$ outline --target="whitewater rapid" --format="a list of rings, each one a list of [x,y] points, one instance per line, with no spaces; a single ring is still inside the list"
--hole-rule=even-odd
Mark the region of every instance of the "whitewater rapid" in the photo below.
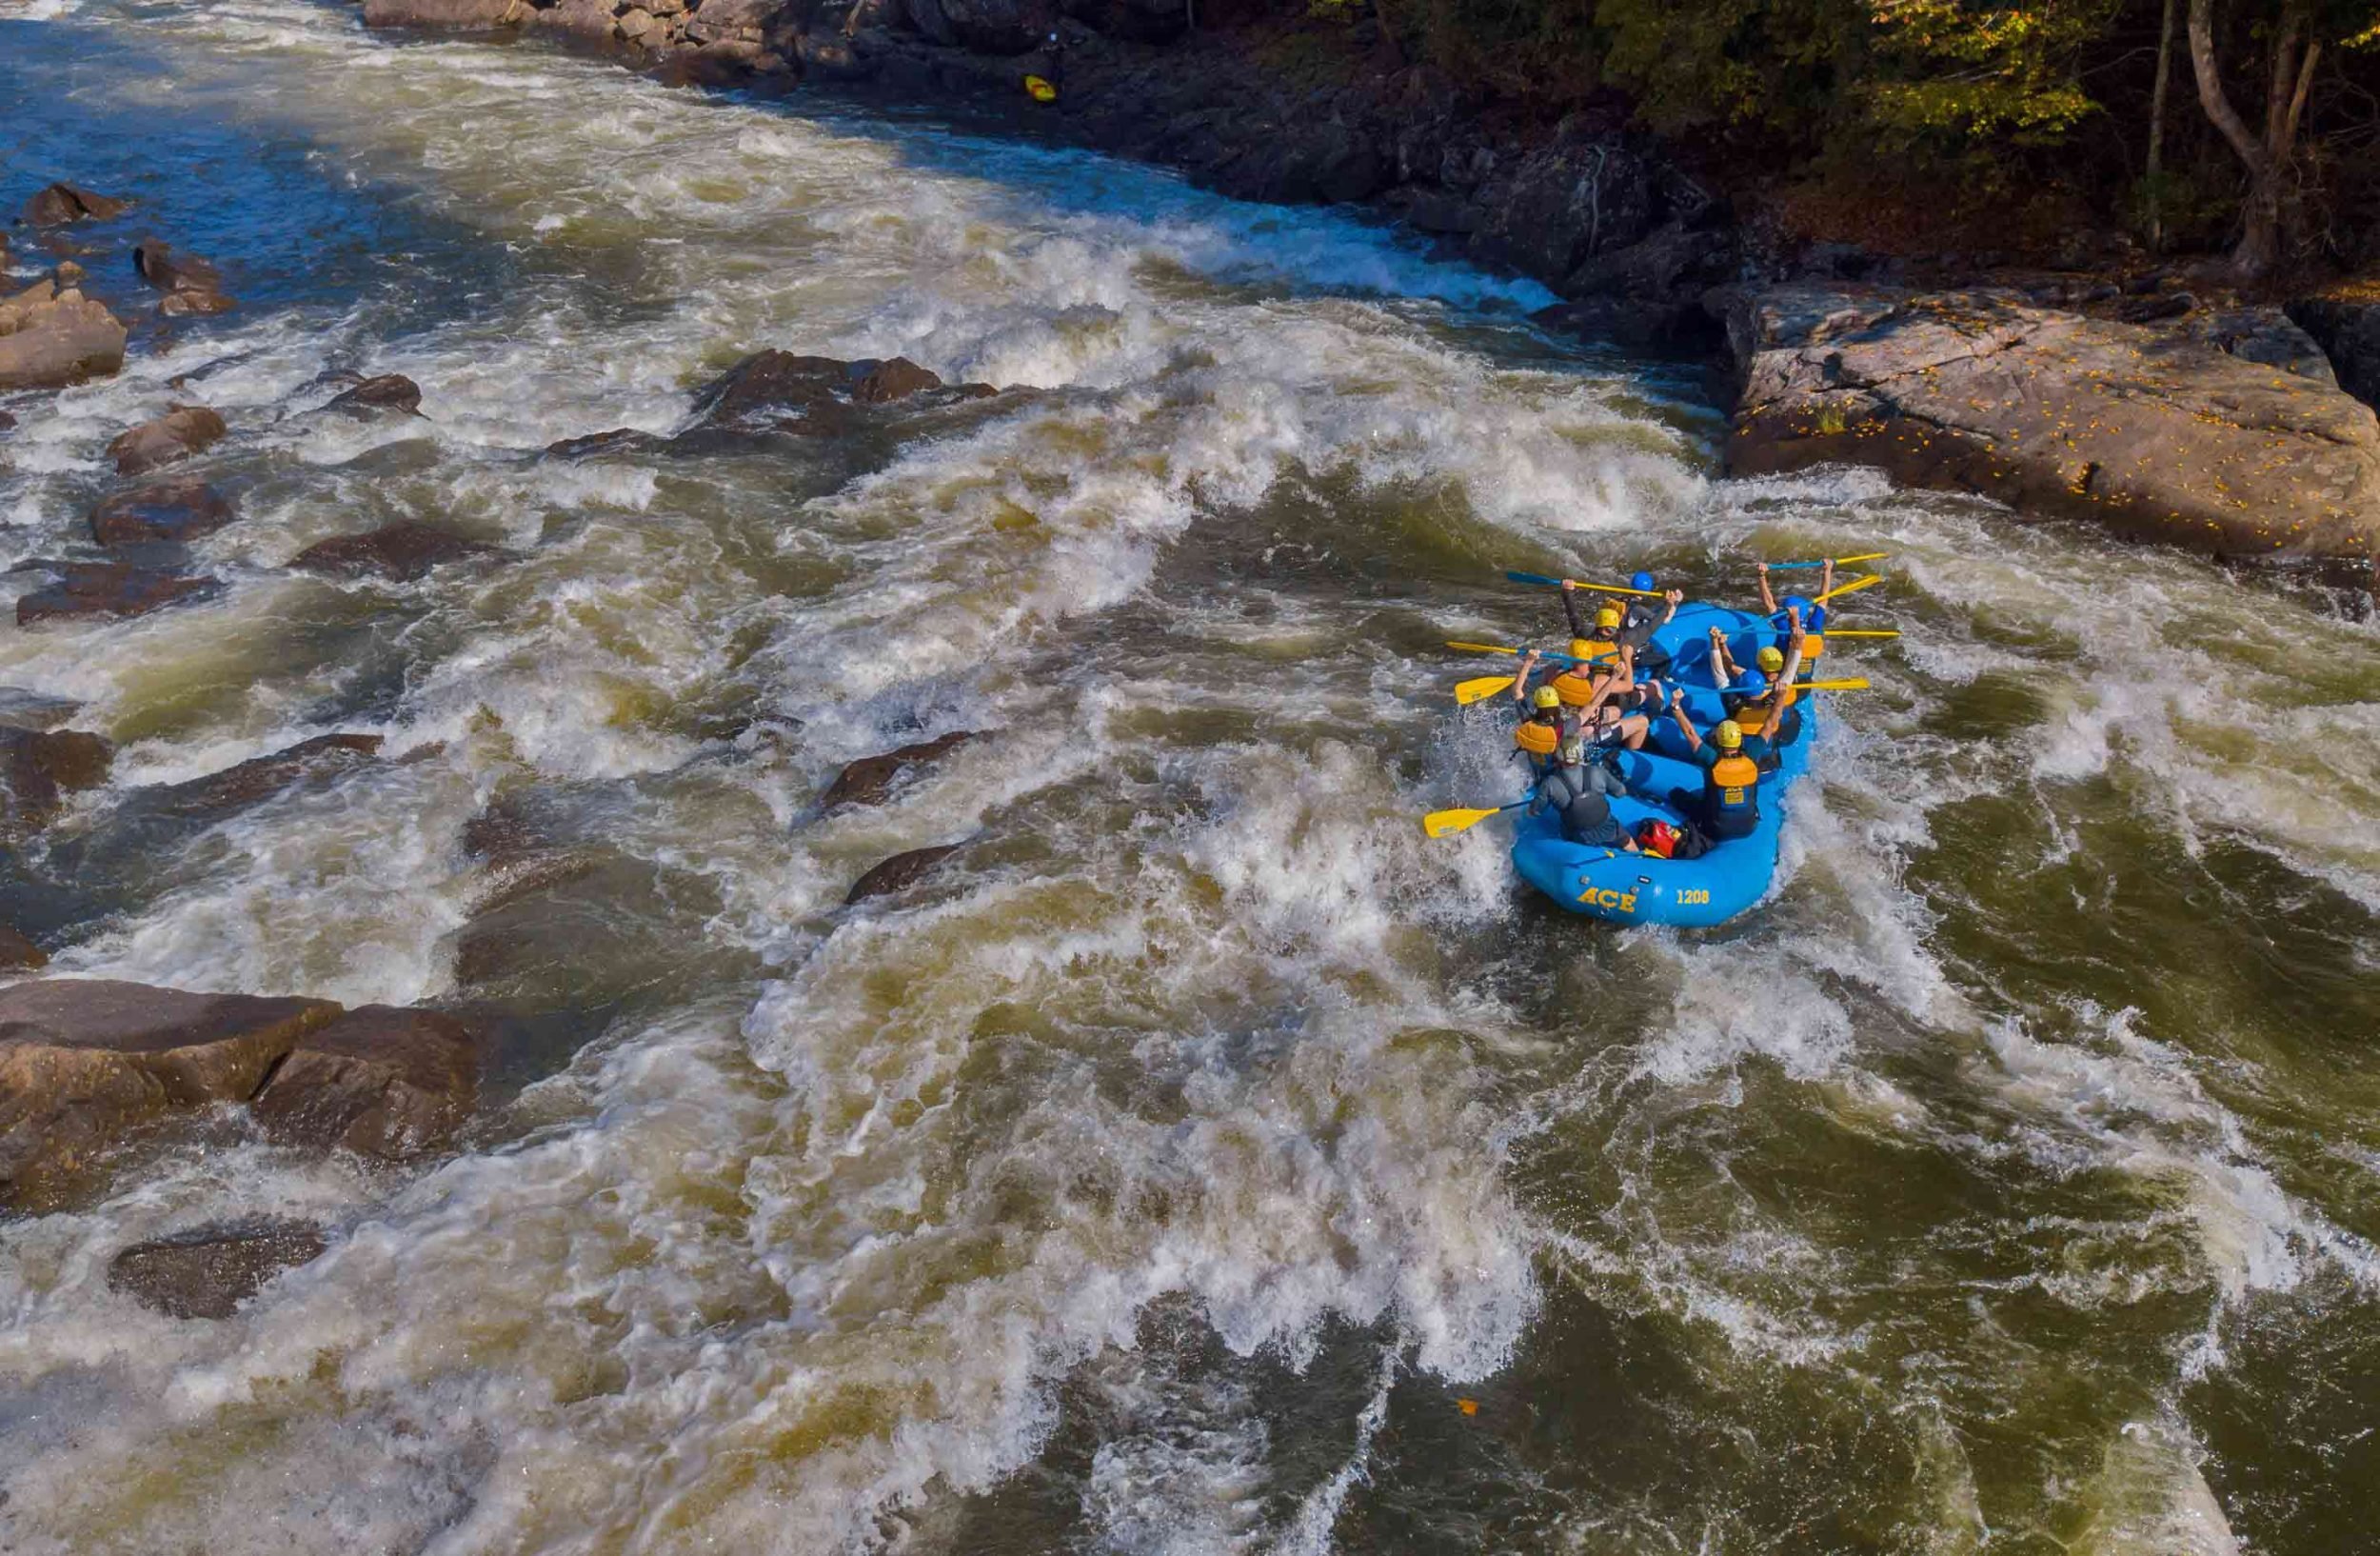
[[[298,1156],[224,1124],[147,1162],[95,1207],[0,1226],[0,1526],[19,1551],[1854,1549],[2312,1550],[2374,1509],[2319,1460],[2348,1429],[2274,1418],[2379,1357],[2380,1090],[2353,1060],[2380,955],[2380,638],[2304,599],[1861,473],[1720,482],[1693,370],[1551,337],[1528,320],[1550,297],[1336,213],[1232,204],[1154,171],[827,99],[707,99],[540,50],[365,35],[347,10],[271,0],[161,8],[85,2],[8,24],[11,174],[135,190],[244,300],[109,380],[23,404],[0,449],[0,566],[73,547],[113,432],[192,395],[225,411],[243,518],[195,548],[229,587],[201,607],[0,635],[0,682],[72,698],[121,748],[113,781],[58,825],[97,834],[126,789],[197,776],[331,728],[385,735],[384,761],[126,860],[52,969],[187,987],[496,1007],[526,1025],[461,1155],[415,1175]],[[1433,844],[1417,816],[1514,787],[1495,719],[1454,709],[1446,638],[1542,636],[1556,612],[1497,581],[1503,566],[1660,573],[1702,594],[1747,595],[1749,555],[1894,555],[1850,624],[1901,628],[1894,645],[1834,650],[1877,688],[1835,709],[1770,904],[1716,935],[1582,929],[1518,894],[1494,827]],[[761,347],[914,361],[1018,392],[887,445],[554,459],[556,439],[684,425],[689,388]],[[166,1320],[107,1288],[107,1260],[129,1240],[268,1211],[332,1226],[336,1246],[221,1325]],[[305,546],[411,517],[517,553],[407,585],[333,583],[285,570]],[[525,808],[586,871],[499,907],[465,828],[494,803]],[[846,761],[961,729],[982,732],[885,805],[820,814],[816,797]],[[412,376],[426,422],[314,418],[337,370]],[[897,898],[843,909],[853,878],[902,849],[955,844],[954,865]],[[458,948],[494,918],[505,936],[471,976]]]

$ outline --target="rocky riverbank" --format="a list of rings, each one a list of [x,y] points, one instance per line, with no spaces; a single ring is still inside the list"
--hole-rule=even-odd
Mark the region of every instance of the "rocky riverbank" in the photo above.
[[[1831,461],[1879,465],[1913,484],[1972,492],[2234,558],[2366,561],[2380,535],[2379,431],[2368,404],[2380,394],[2380,309],[2354,295],[2245,304],[2213,282],[2153,267],[2116,237],[2079,241],[2067,271],[2004,272],[1986,255],[1893,259],[1777,231],[1630,122],[1616,100],[1550,119],[1409,66],[1373,19],[1193,30],[1175,0],[1124,0],[1052,13],[1004,0],[367,0],[367,24],[552,34],[685,84],[751,85],[819,82],[1006,114],[1037,132],[1181,169],[1197,183],[1253,201],[1368,204],[1475,262],[1533,276],[1563,298],[1544,322],[1639,349],[1709,353],[1724,367],[1735,427],[1722,455],[1729,470],[1755,474]],[[1021,90],[1028,71],[1063,82],[1057,104],[1037,106]],[[1825,299],[1839,295],[1863,323],[1846,335]]]

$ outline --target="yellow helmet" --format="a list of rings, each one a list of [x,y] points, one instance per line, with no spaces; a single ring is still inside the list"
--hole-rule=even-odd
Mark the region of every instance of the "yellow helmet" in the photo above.
[[[1598,628],[1616,628],[1621,625],[1622,615],[1618,608],[1607,606],[1597,610],[1596,624]]]
[[[1561,699],[1557,690],[1549,684],[1537,687],[1533,694],[1533,704],[1538,710],[1557,708],[1561,706]]]
[[[1784,664],[1784,655],[1776,647],[1762,647],[1757,652],[1756,661],[1758,667],[1761,670],[1773,673],[1781,670]]]
[[[1586,638],[1574,638],[1569,641],[1569,650],[1572,657],[1582,659],[1592,657],[1599,646]]]
[[[1742,732],[1734,720],[1721,720],[1715,729],[1713,737],[1716,745],[1723,750],[1738,749],[1742,741]]]

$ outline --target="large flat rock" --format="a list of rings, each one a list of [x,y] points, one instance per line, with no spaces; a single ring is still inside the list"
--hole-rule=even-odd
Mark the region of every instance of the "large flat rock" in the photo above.
[[[2380,425],[2368,406],[2320,382],[2230,354],[2185,334],[2039,308],[1995,290],[1922,294],[1879,288],[1794,286],[1734,293],[1721,300],[1741,385],[1727,457],[1731,472],[1774,473],[1835,462],[1881,467],[1908,485],[1981,493],[2034,513],[2090,519],[2131,532],[2231,556],[2370,559],[2380,537]]]
[[[130,1296],[150,1309],[180,1319],[224,1320],[279,1273],[318,1257],[328,1245],[321,1228],[307,1222],[264,1217],[207,1226],[129,1246],[109,1261],[109,1287]]]
[[[342,1008],[333,1002],[302,998],[197,993],[109,980],[40,979],[0,987],[0,1207],[41,1211],[61,1202],[102,1153],[137,1127],[177,1109],[248,1099],[307,1033],[328,1023]]]
[[[70,286],[62,289],[47,279],[0,303],[0,391],[61,387],[117,372],[123,364],[128,328],[102,304]]]

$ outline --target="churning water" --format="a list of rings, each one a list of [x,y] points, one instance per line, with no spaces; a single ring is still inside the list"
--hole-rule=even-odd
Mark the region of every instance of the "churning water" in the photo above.
[[[75,932],[59,968],[200,988],[492,1004],[522,1018],[468,1149],[410,1177],[288,1154],[239,1132],[168,1151],[93,1209],[0,1226],[0,1545],[18,1552],[2350,1551],[2380,1522],[2380,636],[2196,564],[1853,474],[1718,482],[1691,375],[1537,333],[1536,289],[1444,263],[1343,216],[1235,205],[1141,169],[832,104],[707,99],[540,50],[366,36],[344,6],[52,2],[0,23],[0,160],[10,203],[54,176],[144,200],[143,224],[222,264],[242,303],[91,387],[23,402],[0,449],[0,565],[75,545],[113,432],[181,399],[223,409],[235,432],[208,461],[244,517],[198,546],[223,594],[134,622],[0,631],[0,682],[74,698],[123,748],[111,791],[85,797],[19,872],[20,922]],[[1893,550],[1848,620],[1905,636],[1835,652],[1878,687],[1834,708],[1770,903],[1721,933],[1611,932],[1522,895],[1493,826],[1431,844],[1420,811],[1510,795],[1497,728],[1454,709],[1448,636],[1545,637],[1552,604],[1497,584],[1497,569],[1656,569],[1699,595],[1747,597],[1749,556]],[[762,346],[916,361],[1021,392],[845,442],[559,460],[554,439],[684,422],[689,387]],[[341,1240],[227,1323],[172,1322],[108,1290],[107,1259],[129,1240],[256,1209],[322,1219]],[[337,729],[384,733],[387,759],[139,851],[100,848],[117,796]],[[306,545],[413,516],[514,549],[518,561],[404,585],[330,582],[284,570]],[[884,806],[818,813],[817,794],[846,760],[959,728],[985,731]],[[464,830],[491,803],[577,861],[564,879],[500,895]],[[360,425],[307,415],[340,369],[412,375],[428,419]],[[889,853],[943,843],[962,850],[909,892],[843,910],[851,880]]]

